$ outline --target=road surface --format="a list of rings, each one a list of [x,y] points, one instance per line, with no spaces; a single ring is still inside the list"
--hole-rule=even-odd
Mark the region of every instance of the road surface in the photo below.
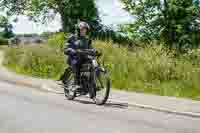
[[[125,104],[121,103],[109,103],[104,106],[97,106],[92,103],[89,99],[82,98],[74,101],[67,101],[63,95],[54,94],[40,91],[36,89],[13,85],[0,81],[0,133],[200,133],[200,125],[199,127],[200,119],[198,118],[193,118],[184,116],[180,116],[159,112],[129,107]]]

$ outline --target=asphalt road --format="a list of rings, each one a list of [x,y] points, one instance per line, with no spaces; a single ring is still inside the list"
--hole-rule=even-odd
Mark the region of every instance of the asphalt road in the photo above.
[[[104,106],[97,106],[92,103],[89,99],[82,98],[74,101],[67,101],[63,95],[54,94],[40,91],[35,89],[12,85],[4,82],[0,82],[0,133],[200,133],[200,119],[181,116],[159,112],[129,107],[125,104],[121,103],[113,103],[111,102]]]

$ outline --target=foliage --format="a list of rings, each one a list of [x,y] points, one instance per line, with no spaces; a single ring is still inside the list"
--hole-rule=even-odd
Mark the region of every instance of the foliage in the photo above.
[[[0,33],[0,37],[5,38],[9,38],[13,37],[13,35],[12,28],[13,28],[11,24],[9,24],[8,18],[4,16],[0,15],[0,29],[2,29],[2,32]]]
[[[44,21],[47,19],[53,19],[55,15],[55,14],[59,13],[61,17],[62,24],[63,30],[60,30],[66,33],[74,33],[77,28],[77,25],[76,25],[78,21],[83,20],[89,23],[91,27],[90,35],[91,37],[96,39],[97,38],[103,40],[108,40],[112,39],[116,42],[120,42],[126,41],[126,38],[121,37],[123,36],[118,37],[118,35],[116,35],[115,31],[110,28],[103,25],[100,20],[96,6],[95,0],[42,0],[44,1],[38,0],[14,0],[2,1],[4,0],[0,1],[0,8],[7,9],[7,14],[10,16],[17,14],[23,14],[30,17],[30,19],[37,21],[40,20]],[[48,36],[48,33],[44,33],[43,36]]]
[[[96,6],[94,0],[5,0],[0,0],[0,8],[2,8],[8,12],[6,13],[10,16],[18,14],[22,14],[25,15],[30,16],[30,19],[32,19],[36,21],[39,19],[46,20],[46,18],[54,18],[55,14],[58,13],[60,14],[64,31],[67,32],[74,32],[75,26],[79,20],[83,20],[88,21],[97,20],[98,18],[98,14]]]
[[[0,18],[0,28],[5,28],[6,27],[8,23],[8,19],[4,16],[1,15]]]
[[[122,27],[122,31],[127,31],[127,33],[130,37],[143,40],[143,41],[156,40],[164,41],[166,43],[172,48],[173,47],[182,48],[187,47],[191,47],[195,45],[200,45],[197,41],[200,37],[200,28],[199,30],[200,22],[200,15],[199,17],[200,9],[200,4],[199,0],[143,0],[121,0],[124,4],[126,10],[136,17],[136,20],[132,24],[128,24]]]
[[[8,45],[8,40],[4,38],[0,37],[0,45]]]
[[[61,52],[62,51],[64,47],[62,46],[64,46],[65,38],[66,35],[62,32],[54,34],[53,34],[49,36],[48,43],[48,45],[54,48],[60,48]]]

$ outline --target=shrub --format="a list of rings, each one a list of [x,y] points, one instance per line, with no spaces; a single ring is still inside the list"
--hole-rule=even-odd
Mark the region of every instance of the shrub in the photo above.
[[[55,48],[56,47],[57,48],[61,48],[62,49],[64,44],[65,36],[63,32],[55,34],[54,34],[49,37],[48,41],[48,45]]]
[[[8,45],[8,40],[0,37],[0,45]]]

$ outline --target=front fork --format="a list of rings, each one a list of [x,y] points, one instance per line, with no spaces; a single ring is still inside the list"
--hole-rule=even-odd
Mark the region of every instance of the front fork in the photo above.
[[[90,76],[89,85],[90,87],[89,88],[90,92],[89,90],[90,96],[90,98],[95,98],[96,96],[96,90],[97,92],[96,87],[96,78],[99,76],[100,72],[99,66],[96,60],[92,60],[92,67],[90,71]]]

